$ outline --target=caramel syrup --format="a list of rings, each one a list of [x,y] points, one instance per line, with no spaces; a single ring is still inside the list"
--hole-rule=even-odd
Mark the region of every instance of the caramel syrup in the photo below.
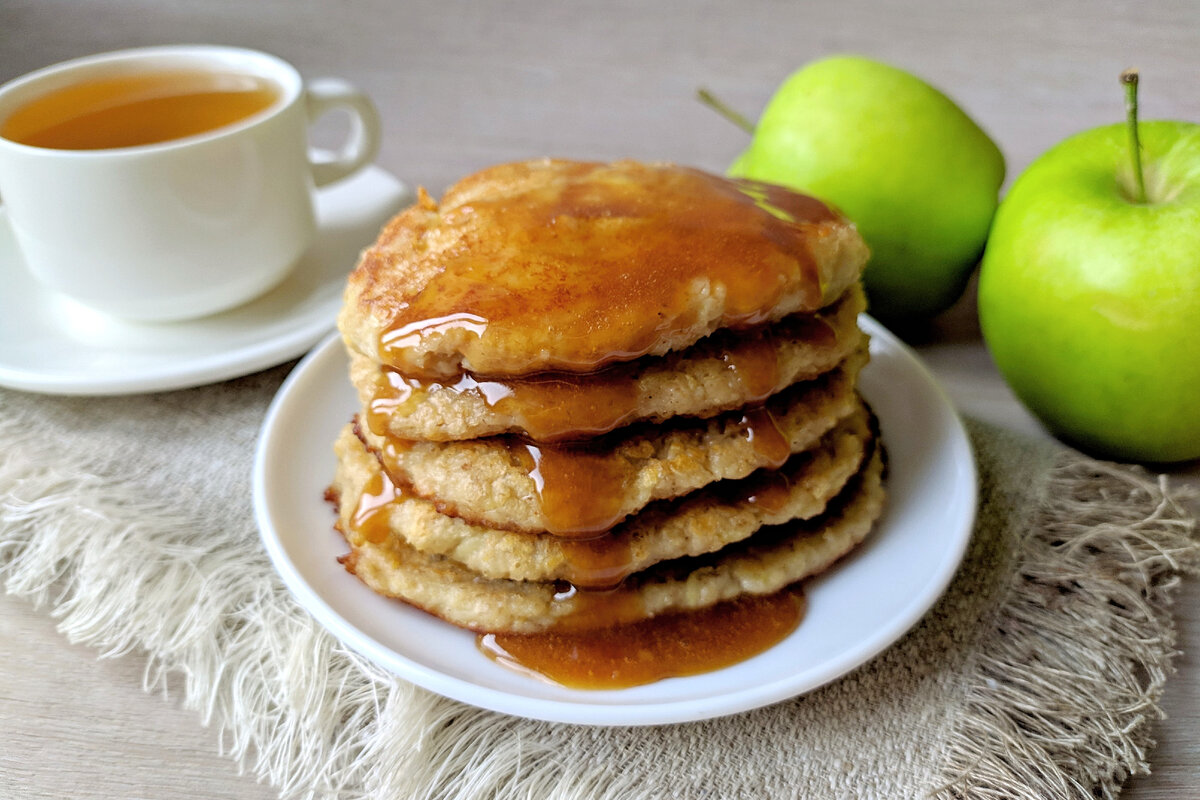
[[[629,537],[603,536],[593,539],[567,541],[563,543],[569,566],[566,580],[571,586],[581,590],[600,591],[616,589],[633,570],[633,556]]]
[[[278,86],[258,76],[205,70],[144,72],[77,83],[40,95],[14,111],[0,126],[0,137],[35,147],[74,150],[91,150],[130,147],[168,141],[212,131],[239,121],[270,107],[280,95]]]
[[[384,543],[390,534],[388,519],[389,505],[402,498],[403,495],[384,470],[380,470],[370,476],[361,493],[350,521],[351,529],[359,534],[363,540],[376,544]]]
[[[608,530],[618,523],[626,514],[622,507],[623,485],[634,476],[634,468],[623,460],[605,452],[595,451],[586,446],[539,446],[524,443],[517,452],[524,455],[524,464],[535,485],[547,532],[560,536],[588,536]]]
[[[744,346],[724,353],[722,357],[727,369],[735,374],[748,396],[748,403],[765,398],[776,391],[780,378],[777,344],[769,331],[760,331],[757,335],[746,338]]]
[[[791,443],[779,428],[778,420],[768,407],[762,406],[748,410],[739,420],[738,425],[743,434],[752,445],[758,455],[765,460],[765,466],[771,469],[776,469],[783,465],[791,455]]]
[[[696,324],[697,297],[719,294],[722,299],[720,319],[700,321],[704,328],[742,328],[763,324],[784,296],[798,298],[798,310],[814,312],[832,299],[809,249],[811,239],[825,234],[819,225],[839,219],[823,202],[773,185],[718,177],[687,167],[551,162],[541,165],[506,165],[484,175],[500,182],[503,196],[473,197],[469,189],[452,189],[437,223],[439,236],[455,228],[471,246],[438,253],[437,261],[413,268],[429,276],[420,292],[394,305],[378,344],[379,359],[414,377],[446,377],[429,373],[421,354],[408,352],[428,338],[451,335],[466,342],[480,340],[468,361],[473,372],[484,375],[524,375],[540,371],[592,372],[608,364],[662,351],[663,341]],[[376,247],[366,253],[360,269],[370,275],[389,256]]]
[[[788,475],[781,472],[766,472],[761,475],[752,492],[746,494],[745,501],[761,508],[768,513],[778,513],[786,506],[791,497],[792,483]]]
[[[567,687],[582,689],[617,689],[712,671],[746,660],[779,643],[797,628],[805,613],[804,593],[798,584],[771,595],[748,595],[704,609],[658,616],[648,619],[582,631],[560,630],[537,634],[484,634],[477,636],[477,647],[489,657],[505,665]]]

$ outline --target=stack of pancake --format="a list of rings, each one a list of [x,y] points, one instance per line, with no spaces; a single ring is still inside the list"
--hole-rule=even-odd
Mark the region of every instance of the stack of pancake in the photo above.
[[[462,180],[436,202],[426,194],[387,225],[350,278],[339,323],[363,408],[336,441],[337,469],[331,492],[350,551],[342,563],[370,587],[476,632],[522,633],[587,629],[702,608],[744,596],[770,594],[823,570],[865,538],[882,508],[882,452],[871,417],[856,390],[856,377],[867,358],[866,339],[856,325],[864,301],[859,279],[868,251],[853,226],[819,201],[764,184],[730,180],[672,165],[541,160],[493,167]]]

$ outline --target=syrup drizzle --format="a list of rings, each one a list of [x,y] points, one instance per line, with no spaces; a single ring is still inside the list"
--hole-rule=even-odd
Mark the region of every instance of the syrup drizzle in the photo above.
[[[388,512],[390,505],[404,496],[384,470],[380,470],[370,476],[358,500],[350,521],[351,529],[356,532],[366,541],[376,544],[384,543],[390,535]]]
[[[547,532],[564,537],[591,537],[610,529],[627,514],[622,508],[625,483],[634,477],[634,468],[622,459],[586,446],[545,446],[526,443],[518,445],[516,451],[534,484]]]
[[[569,566],[565,580],[574,589],[589,591],[616,590],[633,569],[633,556],[629,537],[605,536],[594,539],[568,541],[563,543]]]

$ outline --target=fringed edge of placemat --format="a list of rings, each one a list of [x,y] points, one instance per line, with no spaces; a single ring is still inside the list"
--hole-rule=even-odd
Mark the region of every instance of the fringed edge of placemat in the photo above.
[[[182,677],[184,707],[199,712],[204,724],[216,727],[222,752],[276,787],[283,797],[338,796],[345,787],[359,785],[364,769],[359,757],[380,730],[380,708],[388,702],[431,703],[441,699],[400,683],[340,645],[307,614],[299,610],[276,578],[251,527],[224,531],[200,526],[161,504],[142,498],[134,479],[66,476],[51,465],[18,461],[10,454],[0,455],[0,506],[5,520],[0,539],[0,581],[7,593],[50,608],[61,632],[71,641],[98,649],[102,658],[134,654],[145,658],[144,690],[174,694]]]
[[[1073,456],[1053,469],[1040,505],[1032,514],[1014,557],[1017,561],[1006,597],[992,620],[985,620],[964,703],[953,724],[943,786],[934,795],[966,799],[1043,800],[1047,798],[1116,798],[1129,775],[1148,772],[1147,753],[1153,745],[1151,721],[1164,716],[1159,704],[1175,653],[1175,630],[1170,607],[1181,578],[1200,567],[1200,549],[1195,538],[1195,521],[1183,506],[1191,493],[1172,492],[1165,479],[1142,470]]]

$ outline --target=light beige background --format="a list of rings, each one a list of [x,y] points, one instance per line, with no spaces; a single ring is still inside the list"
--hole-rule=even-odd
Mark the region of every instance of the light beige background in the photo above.
[[[753,118],[785,75],[809,59],[836,52],[861,52],[915,71],[952,95],[991,133],[1007,156],[1011,178],[1047,147],[1079,129],[1120,120],[1123,105],[1116,77],[1125,66],[1141,68],[1144,116],[1200,120],[1200,3],[929,1],[915,3],[739,1],[507,2],[349,0],[345,2],[266,0],[0,0],[0,82],[60,59],[129,46],[179,42],[234,44],[268,50],[294,62],[306,76],[337,75],[354,81],[376,98],[385,124],[381,165],[436,194],[457,177],[493,162],[535,156],[666,159],[721,171],[746,142],[744,134],[693,100],[696,86],[705,85]],[[173,703],[141,692],[138,658],[97,661],[95,652],[65,644],[47,616],[0,595],[0,798],[265,798],[275,796],[218,755],[216,737]],[[1200,777],[1200,657],[1200,590],[1189,584],[1180,595],[1180,672],[1169,685],[1152,776],[1133,779],[1128,798],[1189,798]],[[1007,391],[980,341],[971,296],[912,341],[966,414],[1044,436]],[[1200,466],[1176,469],[1181,480],[1200,486]],[[321,135],[337,136],[337,122],[326,123]]]

